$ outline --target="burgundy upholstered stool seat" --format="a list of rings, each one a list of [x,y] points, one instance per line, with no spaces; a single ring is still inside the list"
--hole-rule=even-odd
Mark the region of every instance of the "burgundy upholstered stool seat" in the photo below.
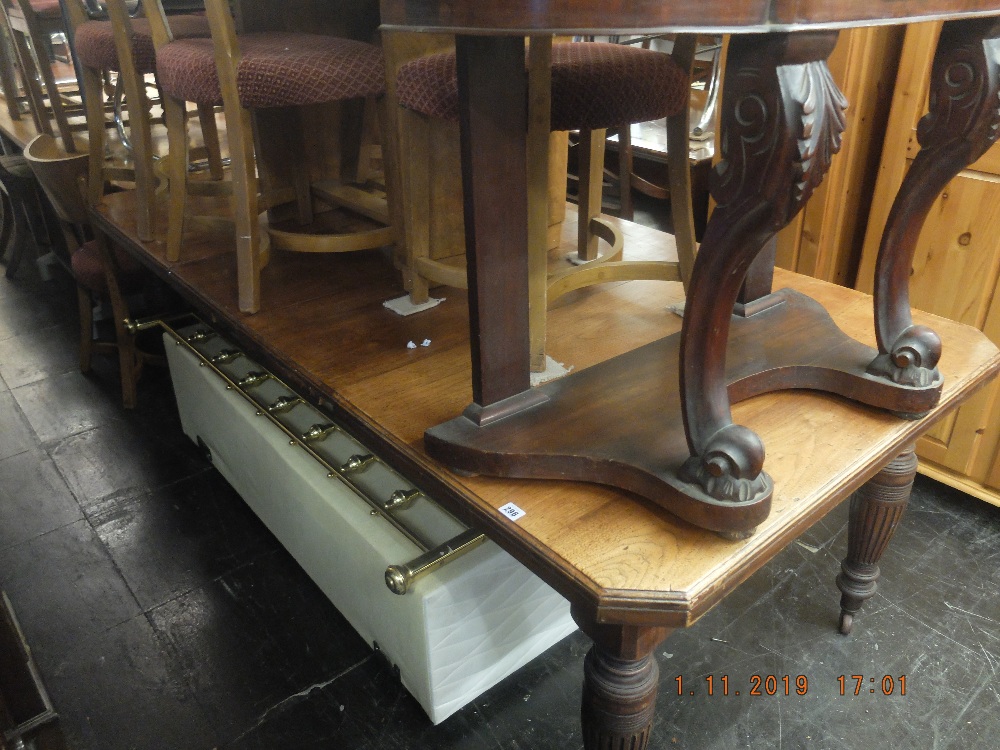
[[[563,268],[556,277],[547,275],[550,237],[539,231],[528,236],[529,270],[529,341],[531,370],[544,371],[547,360],[545,352],[546,309],[551,302],[573,288],[608,281],[636,278],[622,261],[624,237],[619,228],[601,218],[601,194],[605,130],[686,113],[689,103],[689,74],[668,54],[631,46],[597,42],[553,43],[551,53],[550,126],[551,131],[579,130],[579,179],[576,254],[569,259],[574,268]],[[420,57],[401,65],[397,72],[397,97],[400,107],[428,118],[453,123],[459,120],[459,99],[455,52]],[[409,234],[404,244],[406,273],[412,304],[419,305],[429,301],[429,288],[435,284],[467,285],[467,278],[455,274],[453,268],[431,256],[430,243],[425,231],[433,205],[422,198],[411,200],[404,208],[410,218],[403,224]],[[420,141],[426,128],[416,127],[410,129],[409,152],[399,157],[405,183],[414,185],[413,194],[422,195],[431,189],[423,183],[431,167],[408,169],[421,160],[428,145]],[[669,280],[679,278],[666,262],[642,269],[645,278]],[[607,250],[599,253],[599,240],[604,240]],[[543,187],[536,183],[533,189],[540,195]],[[602,264],[604,273],[590,273]],[[535,180],[548,169],[535,172]]]
[[[284,31],[237,34],[228,0],[206,0],[206,11],[212,27],[212,39],[184,39],[161,44],[156,49],[157,73],[164,103],[171,152],[184,149],[184,103],[193,102],[200,107],[223,104],[231,157],[231,180],[236,243],[236,282],[240,312],[257,313],[261,303],[261,271],[273,251],[333,253],[377,248],[390,244],[394,237],[385,196],[354,183],[349,166],[339,178],[329,177],[315,185],[304,130],[307,126],[300,107],[363,99],[374,113],[385,90],[385,65],[381,49],[375,45],[336,36]],[[187,198],[199,186],[189,180],[180,160],[174,159],[168,169],[168,223],[166,258],[172,262],[181,259]],[[347,231],[313,231],[314,200],[327,209],[342,209],[371,220],[377,226],[355,225]],[[265,165],[267,173],[282,172],[276,179],[258,179],[257,149],[271,141],[282,147],[282,166]],[[303,231],[270,222],[268,213],[279,205],[289,205]],[[255,140],[250,117],[253,110],[269,110]],[[343,144],[359,150],[363,147],[360,141]]]
[[[29,4],[33,12],[41,19],[62,19],[62,11],[59,0],[30,0]],[[16,2],[8,2],[10,7],[8,12],[13,16],[24,16]]]
[[[101,295],[108,294],[108,289],[104,266],[97,241],[92,240],[85,243],[72,253],[70,260],[74,279],[89,291]],[[141,287],[143,270],[139,263],[125,252],[115,247],[113,251],[118,267],[118,282],[123,292],[133,291]]]
[[[595,130],[658,119],[674,114],[689,103],[688,76],[669,55],[632,46],[595,42],[553,44],[552,51],[551,129],[555,131],[576,129]],[[416,59],[400,66],[397,78],[398,101],[402,106],[430,117],[458,121],[458,92],[455,53],[442,53]]]
[[[385,90],[385,72],[381,50],[374,45],[343,38],[301,33],[280,32],[239,35],[241,57],[237,73],[237,84],[241,105],[249,109],[288,106],[297,106],[379,95]],[[208,104],[221,104],[222,100],[212,41],[208,39],[188,39],[171,42],[158,52],[157,71],[164,94],[179,100]]]
[[[115,48],[113,27],[110,21],[91,20],[80,24],[75,31],[74,44],[76,55],[82,65],[92,69],[116,72],[120,70],[118,56]],[[138,74],[155,73],[155,53],[149,22],[146,18],[133,18],[131,22],[133,34],[132,39],[132,47],[135,64]],[[198,15],[181,15],[171,17],[171,28],[175,39],[206,38],[210,37],[210,29],[206,17]]]

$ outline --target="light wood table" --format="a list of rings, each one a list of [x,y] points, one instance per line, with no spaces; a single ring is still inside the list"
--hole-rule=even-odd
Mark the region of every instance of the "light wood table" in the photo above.
[[[465,299],[455,290],[444,304],[422,315],[402,318],[382,308],[382,301],[398,294],[399,282],[389,259],[373,253],[334,257],[276,253],[265,271],[267,303],[256,316],[240,315],[231,279],[235,269],[233,239],[223,233],[194,235],[181,263],[167,263],[163,244],[137,241],[133,192],[108,195],[97,224],[182,293],[210,323],[340,422],[429,494],[523,562],[571,601],[580,623],[597,641],[587,672],[587,695],[593,698],[610,662],[645,676],[618,711],[649,719],[655,695],[654,646],[672,629],[690,625],[861,485],[869,482],[851,517],[859,520],[872,511],[888,521],[874,547],[863,546],[865,524],[855,527],[845,580],[847,615],[874,591],[877,558],[905,503],[912,466],[907,447],[935,421],[970,395],[1000,368],[998,350],[975,329],[922,314],[916,319],[937,329],[946,343],[939,367],[945,377],[941,403],[925,419],[910,421],[824,393],[792,390],[748,399],[734,405],[734,418],[758,431],[768,446],[767,465],[776,485],[771,513],[749,540],[729,541],[681,520],[652,503],[620,490],[587,482],[469,477],[448,471],[425,451],[423,432],[462,408],[470,399],[470,350]],[[683,300],[680,283],[630,282],[596,287],[568,296],[549,312],[551,355],[583,375],[615,358],[677,334],[682,320],[666,308]],[[794,289],[820,302],[842,330],[868,345],[874,344],[870,296],[778,269],[774,285]],[[669,259],[669,236],[622,221],[627,253],[638,259]],[[563,236],[567,252],[575,240],[572,208]],[[500,510],[512,502],[526,513],[514,522]],[[433,344],[410,351],[405,342],[426,338]],[[682,430],[672,437],[683,446]]]
[[[629,490],[697,525],[746,542],[714,542],[702,536],[690,548],[620,507],[537,506],[537,492],[524,499],[526,515],[514,522],[484,511],[482,522],[489,533],[572,599],[579,624],[596,640],[585,664],[584,735],[587,748],[645,747],[658,683],[652,650],[671,628],[689,622],[825,510],[863,484],[852,509],[850,549],[839,582],[843,592],[841,630],[848,632],[860,603],[873,593],[878,561],[907,499],[916,465],[912,441],[997,369],[996,350],[979,332],[911,317],[907,283],[915,238],[937,191],[997,139],[999,72],[1000,2],[963,0],[730,3],[726,0],[656,0],[549,2],[514,0],[478,3],[443,0],[381,0],[383,28],[456,33],[461,119],[471,334],[472,404],[424,434],[427,452],[457,470],[495,476],[589,480]],[[634,350],[547,386],[529,387],[526,163],[526,102],[540,94],[524,71],[525,35],[543,45],[553,34],[625,32],[732,32],[721,110],[722,161],[711,182],[716,203],[691,279],[681,335]],[[879,259],[874,299],[857,303],[875,314],[875,349],[861,327],[840,322],[838,292],[816,287],[822,306],[795,293],[771,293],[771,261],[763,251],[821,183],[843,134],[845,102],[825,63],[841,27],[948,18],[932,81],[931,116],[922,128],[922,150],[889,220]],[[876,414],[817,395],[768,396],[748,403],[768,409],[745,421],[732,404],[749,396],[791,388],[827,391],[882,410]],[[589,536],[577,537],[580,512],[596,517]],[[794,475],[780,473],[783,454],[802,462]]]

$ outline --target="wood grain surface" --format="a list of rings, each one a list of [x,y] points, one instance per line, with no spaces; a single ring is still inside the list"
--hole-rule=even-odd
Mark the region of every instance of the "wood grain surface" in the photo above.
[[[1000,366],[998,351],[978,330],[918,312],[916,319],[934,326],[945,342],[940,368],[946,378],[941,403],[925,420],[908,421],[828,395],[797,391],[755,397],[734,406],[734,417],[759,433],[767,446],[766,468],[775,484],[772,513],[749,540],[732,542],[696,528],[627,493],[587,483],[457,476],[428,457],[423,448],[423,431],[459,413],[471,398],[467,311],[463,295],[448,290],[446,302],[423,314],[400,318],[382,307],[382,301],[403,294],[387,253],[369,252],[336,257],[275,252],[264,272],[262,311],[250,317],[238,314],[232,277],[236,270],[232,239],[220,232],[193,236],[182,263],[166,265],[162,244],[136,242],[130,192],[109,196],[99,223],[143,261],[180,290],[215,324],[338,418],[460,517],[488,534],[598,621],[682,625],[690,623],[876,472],[894,455],[991,377]],[[568,294],[549,313],[551,355],[578,371],[679,330],[680,318],[666,307],[683,300],[680,283],[644,281],[612,284]],[[841,329],[868,346],[875,345],[870,296],[778,270],[774,287],[795,287],[823,304]],[[671,257],[670,236],[626,223],[626,255]],[[517,523],[509,521],[497,510],[512,501],[527,512]],[[566,222],[563,251],[568,252],[574,240],[572,219]],[[408,350],[408,340],[432,344]]]

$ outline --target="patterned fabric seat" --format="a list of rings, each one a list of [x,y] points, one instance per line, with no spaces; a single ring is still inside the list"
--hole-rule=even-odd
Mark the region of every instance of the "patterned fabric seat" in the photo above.
[[[119,58],[115,48],[113,28],[110,21],[91,20],[83,23],[75,29],[74,43],[75,51],[80,63],[86,67],[99,70],[116,72],[120,70]],[[143,74],[155,72],[155,54],[149,22],[146,18],[135,18],[131,20],[132,30],[132,49],[137,72]],[[209,24],[205,16],[193,15],[184,15],[171,17],[171,29],[176,40],[210,36]]]
[[[533,371],[544,372],[547,360],[545,350],[546,311],[549,304],[567,291],[596,283],[637,278],[622,259],[624,239],[621,229],[601,218],[605,130],[687,113],[689,98],[689,74],[670,55],[638,47],[598,42],[554,43],[551,50],[550,129],[554,131],[579,130],[577,157],[579,178],[576,253],[570,260],[572,266],[548,276],[549,238],[536,230],[529,238],[529,331],[530,365]],[[419,166],[431,147],[426,141],[428,129],[424,124],[408,128],[407,153],[399,156],[404,183],[412,187],[411,199],[405,206],[405,270],[412,305],[428,303],[430,286],[440,284],[467,286],[467,277],[456,275],[449,265],[431,257],[426,229],[434,206],[421,196],[431,194],[426,179],[430,166]],[[421,116],[451,123],[459,121],[459,99],[455,52],[447,52],[415,59],[401,65],[396,74],[398,104],[411,113],[402,113],[402,122]],[[667,280],[680,278],[668,262],[642,268],[643,278]],[[545,195],[538,169],[528,190],[530,195]],[[600,252],[600,239],[606,243],[604,252]]]
[[[297,252],[349,252],[386,246],[395,238],[385,197],[354,183],[351,165],[360,163],[361,141],[343,144],[359,151],[357,159],[346,153],[343,173],[314,187],[305,130],[307,124],[299,107],[350,100],[364,100],[373,113],[385,90],[385,64],[379,46],[340,37],[299,32],[274,31],[237,34],[229,0],[205,0],[213,39],[190,39],[161,42],[155,52],[171,154],[186,151],[186,103],[195,102],[200,108],[223,105],[231,158],[231,184],[236,241],[236,280],[239,310],[247,314],[259,311],[261,303],[261,271],[274,250]],[[168,208],[166,257],[171,263],[180,260],[188,195],[204,187],[189,179],[180,159],[171,159],[168,171]],[[367,218],[363,223],[331,230],[314,225],[314,201],[326,208],[342,210]],[[268,211],[291,200],[301,231],[269,220]],[[275,140],[282,150],[281,164],[257,163],[257,148]],[[159,3],[146,7],[152,23],[170,27]],[[257,121],[262,124],[255,139],[251,116],[253,110],[271,110]],[[267,174],[267,179],[258,179],[258,167]],[[338,115],[351,116],[350,106]],[[156,33],[157,41],[169,35]]]
[[[299,33],[242,34],[239,38],[241,57],[237,72],[237,83],[241,105],[249,109],[287,106],[296,106],[378,95],[384,92],[385,74],[381,50],[373,45],[342,38]],[[158,74],[164,93],[176,99],[200,103],[221,104],[222,100],[212,41],[208,39],[190,39],[171,42],[158,52]]]
[[[552,99],[551,126],[554,131],[578,129],[595,130],[658,119],[674,114],[689,103],[688,77],[669,55],[632,46],[595,42],[554,44],[552,50]],[[397,78],[398,99],[401,106],[431,117],[454,121],[458,121],[458,90],[455,53],[443,53],[416,59],[401,66]]]
[[[100,253],[98,243],[92,239],[72,253],[70,260],[74,279],[93,294],[104,295],[108,293],[108,288],[105,269]],[[127,253],[115,247],[113,251],[119,269],[118,281],[123,292],[131,292],[140,288],[143,280],[143,269],[137,261]]]
[[[32,11],[41,19],[62,19],[62,11],[59,0],[30,0],[29,3]],[[14,2],[11,12],[12,16],[19,16],[24,15]]]

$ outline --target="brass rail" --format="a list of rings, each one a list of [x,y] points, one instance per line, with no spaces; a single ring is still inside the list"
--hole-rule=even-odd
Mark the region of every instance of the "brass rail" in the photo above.
[[[435,544],[404,524],[395,514],[410,507],[415,500],[426,496],[418,488],[410,487],[395,490],[385,502],[372,497],[351,479],[351,474],[357,474],[376,462],[398,476],[398,472],[375,455],[368,453],[355,454],[336,467],[313,448],[334,432],[342,432],[353,441],[353,436],[333,421],[315,424],[304,433],[294,431],[279,420],[278,416],[304,404],[315,410],[298,395],[280,397],[270,404],[263,404],[248,392],[265,382],[273,381],[294,395],[294,390],[274,374],[253,363],[255,368],[239,379],[233,379],[218,366],[243,357],[243,353],[228,347],[213,357],[206,356],[193,346],[218,335],[193,315],[186,315],[193,323],[204,326],[186,336],[179,333],[171,323],[178,318],[162,319],[125,320],[126,328],[133,333],[159,326],[172,337],[178,346],[182,346],[198,358],[200,366],[208,367],[225,382],[227,390],[235,391],[253,406],[257,415],[265,417],[288,437],[290,445],[302,448],[327,471],[328,477],[339,479],[372,507],[372,515],[380,515],[424,553],[410,561],[388,566],[385,572],[386,586],[394,593],[404,595],[419,578],[448,563],[485,541],[487,537],[471,528],[440,544]]]

